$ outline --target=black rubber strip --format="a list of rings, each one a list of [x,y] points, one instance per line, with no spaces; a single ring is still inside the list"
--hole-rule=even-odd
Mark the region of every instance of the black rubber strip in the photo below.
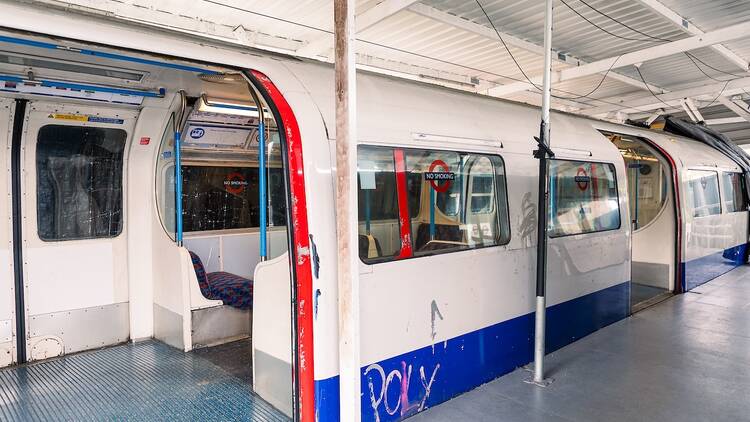
[[[13,255],[15,291],[15,300],[16,308],[15,317],[16,323],[17,363],[26,363],[26,339],[23,268],[23,262],[22,247],[23,243],[22,230],[22,216],[21,209],[22,205],[21,186],[22,181],[21,174],[21,156],[23,137],[24,121],[26,112],[27,100],[17,99],[14,116],[12,137],[11,154],[12,213]]]

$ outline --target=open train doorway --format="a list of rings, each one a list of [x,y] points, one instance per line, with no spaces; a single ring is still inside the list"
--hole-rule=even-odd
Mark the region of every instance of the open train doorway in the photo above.
[[[670,297],[674,292],[676,269],[676,235],[677,231],[676,210],[672,180],[672,169],[666,158],[646,139],[640,137],[604,132],[619,150],[627,166],[628,197],[632,229],[631,258],[631,312],[636,312]]]
[[[185,361],[189,377],[208,377],[189,362],[202,362],[237,381],[233,391],[256,400],[259,395],[282,414],[299,414],[297,349],[296,276],[301,273],[311,291],[312,278],[303,271],[310,261],[289,258],[307,249],[308,236],[299,130],[291,109],[273,83],[258,72],[86,45],[72,40],[28,39],[10,35],[0,40],[0,47],[19,56],[0,62],[0,161],[7,166],[0,174],[0,195],[7,199],[0,212],[0,263],[9,269],[0,276],[0,368],[31,362],[45,369],[55,362],[78,362],[83,378],[79,384],[112,385],[114,379],[139,386],[145,373],[131,370],[137,350],[153,355],[136,365],[153,368],[153,384],[169,383],[176,393],[195,384],[169,381],[171,362]],[[105,369],[95,367],[103,348],[110,350]],[[312,345],[307,350],[307,367],[312,371]],[[56,382],[43,377],[36,381],[51,385]],[[298,208],[289,206],[293,194],[296,201]]]

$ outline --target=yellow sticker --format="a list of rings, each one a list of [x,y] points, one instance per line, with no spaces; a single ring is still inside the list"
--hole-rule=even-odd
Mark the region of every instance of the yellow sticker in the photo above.
[[[88,116],[86,115],[70,114],[50,114],[49,117],[55,119],[65,120],[70,121],[74,121],[87,122],[88,120]]]

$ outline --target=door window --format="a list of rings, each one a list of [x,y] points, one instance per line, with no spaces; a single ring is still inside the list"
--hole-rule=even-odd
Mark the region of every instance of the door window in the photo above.
[[[127,134],[123,129],[57,125],[47,125],[40,128],[36,149],[37,199],[37,214],[38,236],[45,241],[62,241],[67,240],[115,237],[121,233],[123,224],[123,183],[122,179],[124,152]]]
[[[686,177],[688,204],[690,204],[693,211],[693,217],[703,217],[722,213],[721,212],[718,176],[715,171],[693,170],[686,171]]]
[[[618,195],[614,166],[613,164],[557,160],[553,160],[550,165],[550,205],[549,236],[553,237],[618,229],[620,225],[620,219]]]

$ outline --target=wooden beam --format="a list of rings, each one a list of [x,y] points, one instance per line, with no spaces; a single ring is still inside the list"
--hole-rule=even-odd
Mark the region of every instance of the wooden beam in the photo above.
[[[420,0],[385,0],[355,18],[356,30],[361,32],[375,25],[385,19],[401,11],[418,2]],[[316,56],[322,54],[331,47],[331,36],[326,34],[316,37],[304,46],[295,51],[296,54],[304,56]]]
[[[358,422],[361,418],[360,338],[359,274],[357,188],[356,77],[354,46],[356,35],[354,11],[356,0],[334,0],[334,28],[336,140],[336,218],[338,301],[339,388],[340,420]]]

